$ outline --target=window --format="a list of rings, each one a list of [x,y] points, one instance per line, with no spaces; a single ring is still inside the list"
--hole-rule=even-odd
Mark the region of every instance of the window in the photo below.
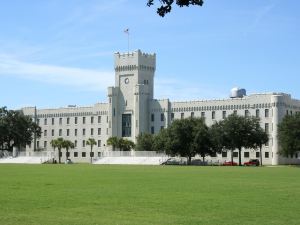
[[[205,118],[205,112],[201,112],[201,118]]]
[[[74,130],[74,135],[77,136],[77,129]]]
[[[101,116],[98,116],[98,123],[101,123]]]
[[[69,129],[67,129],[67,136],[69,136]]]
[[[181,119],[184,119],[184,113],[181,113]]]
[[[245,117],[249,117],[250,113],[249,114],[249,110],[245,110]]]
[[[54,136],[54,129],[51,130],[51,135]]]
[[[52,125],[54,125],[54,123],[55,119],[53,117],[52,119]]]
[[[45,118],[44,121],[44,125],[47,125],[47,118]]]
[[[76,149],[77,145],[77,140],[75,140],[74,142],[74,146]]]
[[[191,112],[191,118],[194,118],[194,112]]]
[[[82,157],[86,157],[86,152],[82,152]]]
[[[260,116],[260,110],[258,109],[256,109],[256,117],[259,118]]]
[[[78,118],[76,117],[73,119],[75,120],[74,123],[77,124],[78,122]]]
[[[101,135],[101,128],[98,128],[98,135]]]
[[[98,140],[98,147],[101,147],[101,140]]]
[[[227,158],[227,152],[223,152],[222,150],[222,156],[223,158]]]
[[[98,157],[101,157],[101,152],[98,152]]]
[[[59,125],[62,125],[62,118],[59,118]]]
[[[47,136],[47,130],[44,130],[44,136]]]
[[[212,111],[212,119],[215,119],[215,111]]]
[[[78,152],[74,152],[74,157],[78,157]]]
[[[115,117],[115,108],[113,108],[113,117]]]
[[[94,152],[90,152],[90,157],[94,157]]]
[[[225,119],[226,117],[226,111],[222,111],[222,119]]]
[[[70,122],[70,118],[68,116],[67,120],[67,124],[71,123]]]
[[[265,131],[268,135],[269,133],[269,123],[265,123]]]
[[[165,114],[161,113],[161,121],[164,121],[164,115]]]
[[[268,118],[269,116],[269,109],[265,109],[265,117]]]
[[[256,152],[256,158],[259,158],[260,156],[260,152]]]
[[[269,152],[265,152],[265,158],[269,158]]]
[[[175,120],[174,119],[174,113],[171,113],[171,121]]]
[[[82,135],[85,135],[85,128],[83,128],[82,131]]]
[[[122,114],[122,137],[130,137],[131,135],[131,114]]]
[[[250,156],[249,152],[244,152],[244,158],[249,158],[249,154]]]
[[[67,158],[70,157],[70,152],[66,152],[66,156]]]
[[[93,134],[94,136],[94,129],[92,127],[90,132],[92,136]]]
[[[47,148],[47,141],[44,141],[44,148]]]
[[[91,124],[95,123],[94,122],[94,117],[92,115],[91,120]]]
[[[86,144],[84,139],[82,142],[82,147],[85,147],[85,143]]]
[[[82,119],[82,123],[85,124],[86,120],[86,117],[83,117]]]
[[[236,158],[238,157],[238,152],[233,152],[233,157]]]
[[[38,118],[36,123],[37,123],[38,126],[40,124],[40,120]]]
[[[151,121],[154,122],[155,118],[153,112],[151,115]]]
[[[151,134],[154,134],[154,126],[151,126]]]
[[[234,110],[233,113],[235,115],[237,115],[237,110]]]
[[[59,136],[62,136],[62,129],[59,129]]]

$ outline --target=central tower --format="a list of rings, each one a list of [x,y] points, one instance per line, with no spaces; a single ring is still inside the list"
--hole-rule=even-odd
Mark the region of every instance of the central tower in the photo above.
[[[108,121],[109,123],[108,135],[113,136],[124,137],[134,141],[137,136],[142,132],[148,132],[149,130],[148,126],[149,106],[149,100],[153,99],[154,74],[156,65],[156,55],[143,53],[139,50],[129,53],[120,53],[118,52],[114,54],[115,62],[115,87],[108,87],[109,109]]]

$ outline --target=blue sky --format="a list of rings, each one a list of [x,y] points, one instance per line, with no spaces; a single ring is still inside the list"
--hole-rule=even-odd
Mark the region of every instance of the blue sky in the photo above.
[[[157,68],[155,78],[155,99],[168,98],[172,100],[187,100],[227,98],[232,87],[237,86],[245,88],[248,94],[260,92],[285,92],[300,100],[300,1],[296,0],[283,1],[279,0],[229,0],[225,1],[213,0],[206,0],[203,7],[180,8],[175,7],[171,13],[162,18],[157,15],[155,7],[150,8],[146,7],[146,0],[116,0],[112,1],[96,0],[25,0],[0,1],[0,105],[15,109],[26,106],[36,106],[40,108],[62,107],[70,104],[83,105],[92,105],[98,102],[107,102],[106,94],[108,86],[114,86],[113,52],[127,52],[127,37],[123,29],[130,28],[130,50],[140,49],[145,52],[157,53]]]

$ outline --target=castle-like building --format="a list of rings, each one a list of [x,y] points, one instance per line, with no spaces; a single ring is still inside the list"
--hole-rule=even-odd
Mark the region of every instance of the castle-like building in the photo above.
[[[26,146],[26,152],[29,156],[36,149],[52,150],[50,141],[59,137],[70,140],[75,144],[75,148],[70,153],[70,160],[77,162],[88,162],[90,158],[90,148],[85,141],[90,138],[94,138],[98,144],[93,149],[94,157],[101,156],[103,152],[109,150],[111,146],[106,146],[106,142],[109,137],[115,136],[127,138],[134,141],[140,133],[145,132],[155,134],[170,125],[174,119],[180,119],[190,117],[204,117],[207,125],[211,125],[216,121],[221,120],[233,113],[240,115],[259,117],[263,128],[269,133],[269,143],[263,147],[262,152],[263,163],[271,165],[298,163],[298,155],[286,158],[278,154],[279,147],[277,136],[277,126],[286,114],[300,113],[300,101],[291,98],[290,94],[278,93],[254,94],[247,96],[244,90],[233,89],[230,98],[217,100],[206,100],[179,102],[172,102],[168,99],[160,100],[154,99],[154,75],[156,68],[156,55],[143,53],[139,50],[129,53],[114,53],[115,63],[115,87],[108,87],[108,103],[97,103],[93,106],[82,107],[70,106],[64,108],[46,109],[37,109],[33,107],[22,108],[25,115],[29,115],[36,120],[42,130],[42,136],[31,145]],[[259,152],[249,149],[242,149],[242,160],[247,161],[254,158],[260,158]],[[221,161],[230,161],[230,155],[225,152],[210,159]],[[234,152],[234,157],[237,161],[238,152]],[[65,159],[64,151],[61,158]]]

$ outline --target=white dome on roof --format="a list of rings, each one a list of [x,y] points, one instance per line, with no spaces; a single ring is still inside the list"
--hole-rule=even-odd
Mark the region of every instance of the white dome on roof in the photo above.
[[[234,87],[233,89],[232,87],[230,94],[230,98],[241,98],[245,96],[246,96],[246,90],[238,87]]]

